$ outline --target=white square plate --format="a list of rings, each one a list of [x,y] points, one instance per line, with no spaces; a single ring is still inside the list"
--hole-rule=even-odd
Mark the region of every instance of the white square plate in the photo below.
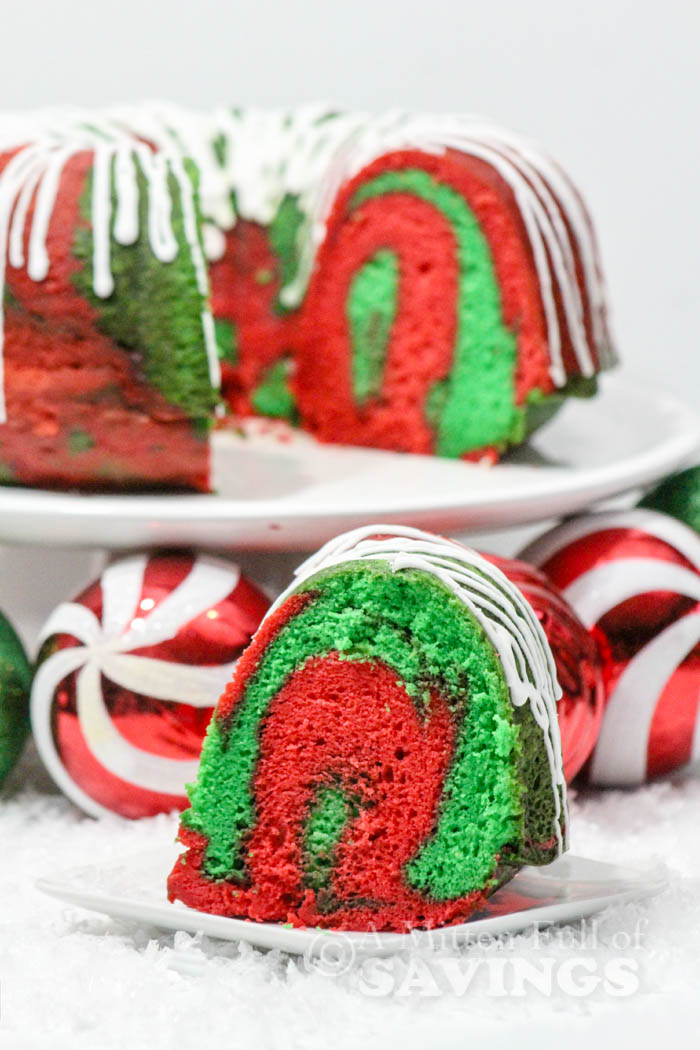
[[[651,896],[662,891],[667,882],[661,870],[642,874],[622,867],[567,854],[544,868],[526,867],[489,899],[487,907],[467,922],[435,931],[409,933],[342,933],[255,922],[206,914],[166,900],[166,878],[177,856],[177,848],[171,845],[155,849],[109,864],[84,866],[37,880],[40,890],[71,904],[119,918],[170,930],[180,930],[228,940],[242,940],[262,949],[276,949],[312,957],[322,953],[328,938],[341,939],[354,954],[389,954],[409,947],[434,946],[438,935],[446,937],[452,945],[486,935],[493,936],[520,931],[531,925],[571,922],[594,914],[611,905]]]

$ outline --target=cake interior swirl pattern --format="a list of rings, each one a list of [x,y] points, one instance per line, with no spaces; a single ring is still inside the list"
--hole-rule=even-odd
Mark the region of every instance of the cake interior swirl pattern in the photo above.
[[[224,109],[204,113],[152,104],[101,111],[44,111],[0,120],[0,367],[0,476],[4,482],[59,487],[210,489],[209,457],[211,429],[250,415],[283,419],[325,441],[452,457],[495,459],[552,414],[565,396],[592,394],[598,372],[614,362],[600,264],[592,225],[580,197],[562,170],[527,140],[475,118],[391,113],[374,117],[311,106],[287,113]]]
[[[196,783],[190,787],[191,808],[184,813],[179,837],[186,848],[169,877],[169,896],[199,910],[257,920],[327,928],[400,931],[459,922],[473,913],[524,864],[548,864],[566,847],[566,791],[556,710],[559,691],[551,650],[533,609],[497,567],[462,545],[413,529],[376,525],[344,534],[299,568],[296,579],[273,606],[241,659],[209,725]]]

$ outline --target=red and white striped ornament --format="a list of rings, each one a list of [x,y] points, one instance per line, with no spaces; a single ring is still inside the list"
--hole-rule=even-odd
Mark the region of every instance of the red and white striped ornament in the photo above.
[[[222,559],[182,554],[136,554],[110,563],[97,581],[72,601],[63,603],[51,614],[40,635],[42,647],[32,688],[31,713],[33,731],[40,755],[56,783],[77,805],[93,816],[112,811],[131,818],[186,807],[185,784],[195,778],[201,745],[213,708],[229,679],[236,661],[270,604],[260,591],[242,576],[237,564]]]
[[[635,510],[592,514],[565,522],[528,546],[520,556],[543,569],[560,589],[600,644],[607,703],[590,768],[591,782],[606,785],[631,786],[700,758],[700,720],[697,713],[700,696],[700,536],[680,522],[655,511]]]

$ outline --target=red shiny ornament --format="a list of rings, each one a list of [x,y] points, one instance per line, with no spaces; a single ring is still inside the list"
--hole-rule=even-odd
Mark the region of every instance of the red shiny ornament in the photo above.
[[[557,706],[562,746],[564,771],[567,782],[571,781],[583,766],[593,750],[603,714],[604,693],[599,656],[596,643],[558,589],[540,572],[525,562],[487,554],[483,556],[499,568],[520,590],[532,606],[544,630],[553,653],[559,681],[563,694]]]
[[[111,562],[100,578],[71,602],[62,603],[52,614],[42,632],[43,643],[32,689],[31,709],[34,734],[40,754],[56,782],[75,803],[94,816],[110,810],[131,819],[187,806],[184,785],[195,778],[202,741],[215,705],[235,665],[270,604],[263,594],[241,575],[237,565],[224,559],[182,554],[136,555]]]
[[[656,511],[638,510],[593,514],[566,522],[530,545],[522,555],[541,567],[560,588],[599,643],[606,697],[606,709],[590,767],[590,779],[597,784],[630,786],[675,769],[700,756],[700,727],[697,719],[700,690],[700,537],[684,524]]]

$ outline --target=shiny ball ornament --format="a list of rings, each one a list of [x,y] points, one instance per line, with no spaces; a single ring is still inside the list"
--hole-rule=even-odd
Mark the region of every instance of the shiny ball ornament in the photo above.
[[[603,716],[604,692],[599,652],[595,641],[561,593],[543,573],[522,561],[485,554],[486,558],[498,567],[520,590],[532,606],[543,628],[551,647],[562,692],[557,708],[562,746],[564,772],[567,782],[571,781],[582,768],[593,750]]]
[[[29,732],[29,694],[31,679],[31,670],[25,651],[19,638],[11,625],[4,615],[0,612],[0,786],[15,764],[19,757]]]
[[[31,692],[31,724],[40,755],[57,785],[84,811],[96,817],[110,811],[134,819],[186,806],[185,784],[195,778],[202,741],[214,707],[231,675],[234,666],[270,604],[263,594],[241,574],[237,564],[223,559],[183,554],[136,554],[111,562],[98,579],[74,600],[57,606],[41,632],[41,649]]]
[[[700,465],[697,465],[667,478],[656,486],[644,497],[638,506],[659,511],[674,517],[683,522],[700,534]]]
[[[590,767],[590,781],[602,785],[631,787],[700,758],[700,726],[697,719],[700,690],[700,538],[694,531],[667,515],[646,509],[593,514],[565,522],[528,546],[521,556],[539,565],[560,589],[599,643],[607,704]]]

